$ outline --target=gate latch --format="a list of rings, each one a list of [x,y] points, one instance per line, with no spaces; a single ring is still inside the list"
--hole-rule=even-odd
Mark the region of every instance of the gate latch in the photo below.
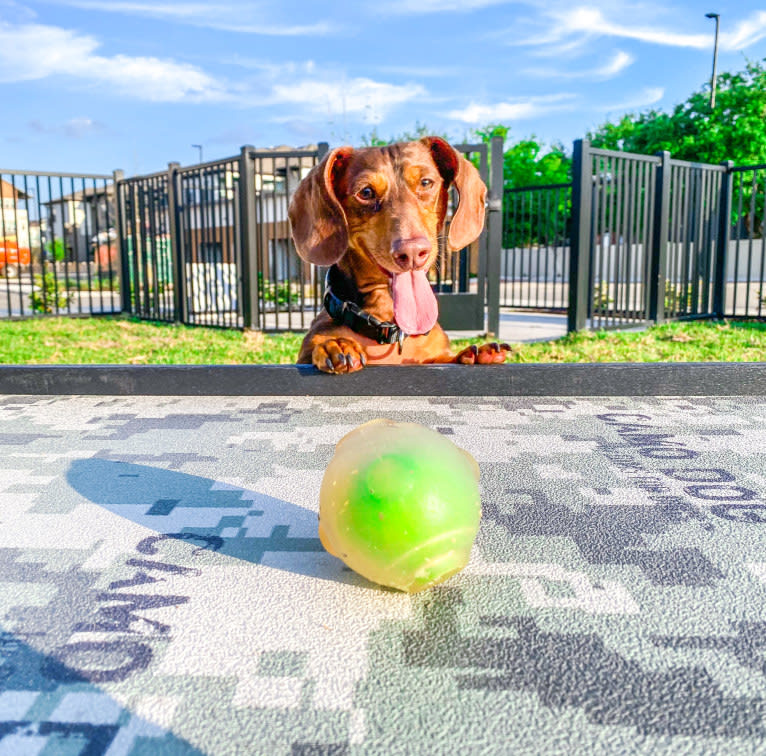
[[[502,211],[502,198],[488,197],[485,203],[486,209],[490,212],[498,212]]]

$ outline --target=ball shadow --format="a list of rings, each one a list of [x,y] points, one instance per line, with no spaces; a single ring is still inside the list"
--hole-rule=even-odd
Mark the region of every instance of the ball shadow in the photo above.
[[[100,458],[73,460],[67,473],[68,484],[83,497],[119,516],[169,537],[192,542],[195,546],[230,557],[317,578],[369,586],[373,585],[350,570],[339,560],[325,551],[317,535],[317,514],[294,504],[260,493],[219,483],[212,479],[154,467]]]

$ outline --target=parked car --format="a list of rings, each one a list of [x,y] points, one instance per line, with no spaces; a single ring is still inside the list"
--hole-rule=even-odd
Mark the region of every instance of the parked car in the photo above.
[[[0,275],[9,278],[17,277],[21,266],[29,266],[31,262],[31,253],[29,248],[25,247],[19,248],[16,240],[9,238],[2,238],[0,241]]]

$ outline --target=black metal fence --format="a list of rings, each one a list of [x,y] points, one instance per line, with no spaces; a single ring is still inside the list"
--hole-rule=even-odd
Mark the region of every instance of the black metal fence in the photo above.
[[[123,286],[122,310],[141,318],[229,328],[250,328],[269,331],[306,330],[322,305],[325,269],[305,263],[296,253],[288,222],[288,203],[301,180],[329,149],[324,143],[313,150],[257,150],[246,145],[238,156],[184,168],[172,163],[165,172],[118,181],[117,189]],[[440,322],[447,328],[482,330],[485,326],[485,307],[489,304],[488,328],[498,330],[499,305],[487,291],[489,232],[468,247],[452,253],[441,238],[434,283],[440,305]],[[488,144],[464,145],[455,148],[475,161],[484,181],[490,185]],[[502,140],[494,142],[495,181],[502,180]],[[451,197],[450,208],[456,205],[456,197]],[[495,235],[499,247],[499,228]]]
[[[116,175],[90,175],[0,170],[0,318],[23,318],[35,315],[93,315],[120,311],[120,267],[117,239],[114,188]]]
[[[122,293],[122,310],[147,319],[172,322],[175,317],[174,295],[175,277],[171,262],[170,247],[169,180],[168,173],[164,172],[146,176],[132,178],[118,182],[116,187],[120,234]]]
[[[489,188],[487,232],[470,247],[452,254],[441,249],[434,282],[447,328],[498,328],[500,307],[567,311],[569,329],[629,327],[668,319],[766,316],[766,166],[705,165],[672,159],[669,153],[648,156],[592,148],[585,139],[575,142],[572,183],[502,190],[502,139],[493,139],[491,145],[458,145],[475,162]],[[321,306],[324,271],[299,259],[291,239],[287,211],[294,189],[328,149],[326,143],[313,150],[258,150],[246,145],[238,156],[187,167],[172,163],[163,172],[126,179],[117,171],[112,176],[0,171],[0,319],[41,315],[92,315],[125,312],[145,319],[260,330],[305,330]]]
[[[117,190],[120,212],[124,287],[123,310],[142,318],[230,328],[252,328],[263,330],[305,329],[319,308],[322,273],[298,257],[290,236],[287,212],[289,200],[298,184],[318,160],[326,145],[320,145],[319,150],[261,151],[245,146],[238,156],[187,167],[171,164],[165,172],[120,181]]]
[[[659,272],[657,314],[657,320],[709,316],[713,311],[716,254],[721,218],[721,205],[727,170],[726,166],[697,164],[671,159],[668,153],[662,153],[659,175],[662,179],[669,174],[668,187],[665,191],[669,197],[661,196],[661,222],[667,224],[658,230],[662,236],[658,251],[659,256],[658,266]]]
[[[649,287],[651,259],[649,252],[652,243],[655,218],[653,212],[656,187],[656,167],[659,163],[659,158],[600,150],[591,150],[591,245],[590,255],[591,283],[588,291],[591,326],[599,328],[612,328],[646,322],[649,318]]]
[[[754,166],[730,168],[727,192],[729,209],[729,236],[725,238],[725,243],[722,265],[726,281],[720,308],[723,313],[730,316],[743,315],[766,317],[766,243],[763,238],[766,227],[766,164]]]
[[[763,233],[766,166],[733,167],[731,163],[710,165],[673,160],[668,152],[650,156],[596,149],[583,139],[574,144],[571,234],[571,264],[568,313],[569,329],[628,327],[671,319],[717,317],[764,317],[766,273]]]
[[[15,178],[11,179],[6,212],[21,214],[21,206],[37,196],[37,212],[26,215],[37,220],[42,241],[32,245],[29,264],[24,263],[27,248],[22,246],[22,279],[0,278],[6,289],[7,308],[0,317],[33,315],[42,309],[53,314],[99,314],[123,312],[144,319],[221,327],[266,330],[305,330],[320,309],[325,271],[301,261],[294,248],[288,222],[288,203],[298,184],[328,149],[325,143],[312,150],[258,150],[246,145],[237,156],[186,167],[173,163],[161,172],[125,179],[120,171],[111,176],[46,176],[49,187],[60,186],[60,192],[13,193]],[[499,327],[502,217],[502,139],[496,138],[490,143],[454,145],[476,166],[489,189],[486,232],[464,250],[448,251],[442,237],[433,281],[440,307],[440,321],[445,328],[497,332]],[[7,275],[18,276],[9,240]],[[92,212],[102,194],[107,203],[98,216]],[[44,302],[32,307],[32,293],[39,288]],[[84,201],[83,211],[69,210],[73,200]],[[458,197],[451,192],[448,222]],[[39,283],[35,277],[35,265],[42,270]],[[65,190],[70,178],[69,196]]]
[[[566,310],[568,302],[569,256],[569,229],[571,218],[571,183],[505,189],[503,205],[503,247],[501,255],[499,288],[501,306],[521,309]]]
[[[487,281],[490,274],[488,266],[500,243],[498,229],[489,228],[493,213],[487,213],[487,229],[477,240],[461,250],[450,250],[447,241],[452,215],[459,202],[458,192],[452,187],[449,194],[445,228],[439,238],[439,250],[433,273],[433,282],[439,304],[440,324],[447,329],[481,330],[485,328],[485,317],[488,330],[496,332],[499,327],[499,305],[491,297],[492,291],[487,292]],[[495,182],[502,181],[502,169],[489,163],[502,157],[502,139],[498,143],[460,144],[453,146],[475,165],[491,196],[499,191],[492,183],[493,172]]]

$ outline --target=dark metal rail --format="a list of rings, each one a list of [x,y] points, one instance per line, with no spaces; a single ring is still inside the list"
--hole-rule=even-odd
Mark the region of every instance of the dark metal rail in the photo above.
[[[566,310],[568,298],[569,262],[569,230],[571,214],[571,183],[546,185],[504,189],[503,209],[503,245],[500,272],[500,302],[502,307],[560,310]]]
[[[120,311],[119,290],[120,270],[114,189],[115,176],[9,170],[0,170],[0,318],[21,318],[51,315],[98,315]]]

